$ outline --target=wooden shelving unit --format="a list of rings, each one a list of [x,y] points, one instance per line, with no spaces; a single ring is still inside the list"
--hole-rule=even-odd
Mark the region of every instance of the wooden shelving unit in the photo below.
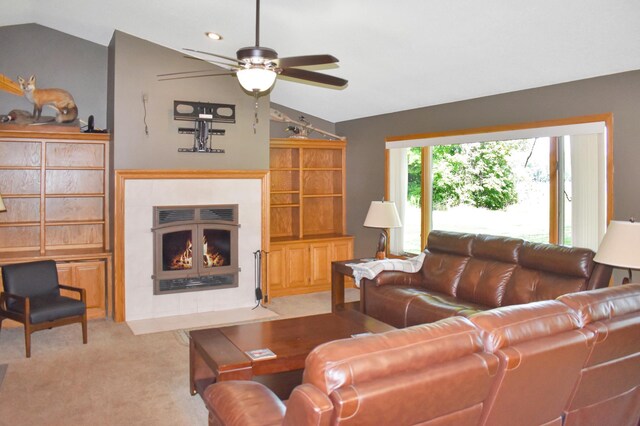
[[[331,261],[351,259],[353,251],[353,237],[346,235],[346,202],[345,189],[346,141],[287,139],[272,139],[270,147],[270,245],[268,267],[269,293],[271,297],[329,290],[331,277]]]
[[[108,174],[109,166],[108,135],[75,133],[0,131],[0,189],[7,211],[0,214],[0,265],[44,259],[53,259],[57,261],[61,282],[86,288],[88,297],[88,317],[98,317],[107,315],[111,274],[111,259],[109,235]]]

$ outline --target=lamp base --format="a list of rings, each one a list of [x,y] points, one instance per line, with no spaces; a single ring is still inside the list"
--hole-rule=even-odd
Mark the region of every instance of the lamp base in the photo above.
[[[383,229],[380,234],[379,236],[375,258],[378,260],[382,260],[386,258],[386,247],[388,238],[386,234],[386,230]]]

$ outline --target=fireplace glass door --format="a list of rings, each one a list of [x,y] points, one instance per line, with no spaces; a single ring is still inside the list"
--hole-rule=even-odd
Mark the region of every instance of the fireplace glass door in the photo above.
[[[231,264],[231,230],[215,229],[204,228],[203,231],[203,268],[212,268],[232,265]]]
[[[193,269],[193,230],[181,230],[183,231],[168,232],[162,235],[162,271],[181,271]]]
[[[240,269],[238,265],[238,236],[237,205],[224,205],[220,206],[154,207],[154,272],[154,294],[163,294],[167,293],[237,287]]]

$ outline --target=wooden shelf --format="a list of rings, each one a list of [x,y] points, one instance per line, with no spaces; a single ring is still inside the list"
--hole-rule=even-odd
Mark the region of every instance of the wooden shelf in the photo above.
[[[74,221],[70,220],[68,221],[46,221],[45,224],[47,226],[58,226],[79,225],[102,225],[106,222],[103,220],[84,220]]]
[[[0,195],[2,195],[3,199],[10,198],[40,198],[40,194],[4,194],[4,193]]]
[[[4,222],[0,222],[0,227],[25,227],[36,226],[40,226],[40,222],[10,222],[6,223]]]
[[[39,166],[0,166],[0,170],[39,170],[42,168]]]
[[[271,207],[274,208],[278,208],[295,207],[300,207],[300,204],[271,204],[270,208]]]
[[[346,227],[345,167],[346,141],[337,141],[290,139],[272,139],[270,151],[271,189],[271,206],[275,207],[271,213],[271,235],[278,238],[289,237],[296,239],[303,238],[307,234],[344,234]]]
[[[109,232],[109,195],[108,191],[109,149],[109,134],[84,134],[77,131],[61,132],[6,131],[0,130],[0,190],[7,210],[0,218],[0,265],[48,259],[56,260],[59,276],[66,284],[75,285],[86,289],[88,313],[90,317],[103,317],[109,312],[111,288],[111,260]]]
[[[67,167],[63,166],[48,166],[47,165],[46,170],[103,170],[103,166],[71,166]]]
[[[267,257],[268,270],[267,283],[267,294],[272,297],[329,290],[331,278],[331,261],[353,258],[353,237],[345,235],[346,223],[345,167],[346,141],[287,139],[272,139],[270,147],[270,248]]]
[[[50,194],[48,193],[44,195],[47,198],[99,198],[104,198],[106,194],[102,193],[74,193],[54,194]]]

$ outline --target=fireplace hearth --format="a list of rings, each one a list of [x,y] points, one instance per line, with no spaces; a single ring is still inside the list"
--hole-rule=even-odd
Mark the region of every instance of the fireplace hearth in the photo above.
[[[153,207],[154,223],[152,230],[154,234],[154,272],[152,277],[154,281],[154,294],[159,294],[238,287],[238,260],[238,205],[198,205],[196,206],[157,206]]]

